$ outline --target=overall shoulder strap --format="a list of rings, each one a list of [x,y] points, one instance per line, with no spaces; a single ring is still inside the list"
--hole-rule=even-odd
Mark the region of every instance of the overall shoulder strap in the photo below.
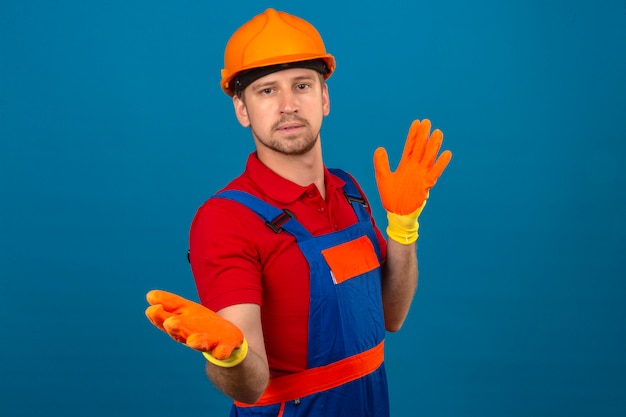
[[[343,180],[346,183],[343,190],[347,199],[351,204],[360,222],[361,221],[370,221],[370,216],[365,208],[369,206],[365,198],[361,193],[353,178],[343,170],[333,168],[328,171]]]
[[[288,209],[279,209],[255,196],[246,192],[237,190],[227,190],[216,194],[211,198],[222,198],[231,200],[239,203],[245,206],[254,212],[264,221],[266,225],[276,233],[280,233],[284,230],[292,235],[298,240],[311,237],[311,235],[295,218],[293,214]]]

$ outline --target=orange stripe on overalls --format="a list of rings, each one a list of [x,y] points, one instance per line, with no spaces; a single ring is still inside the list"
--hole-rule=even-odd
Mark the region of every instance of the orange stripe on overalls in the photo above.
[[[255,404],[248,404],[235,401],[236,406],[245,407],[275,404],[298,399],[310,395],[332,389],[370,374],[380,367],[384,359],[384,341],[372,349],[337,362],[321,367],[308,369],[301,372],[272,379],[262,397]]]

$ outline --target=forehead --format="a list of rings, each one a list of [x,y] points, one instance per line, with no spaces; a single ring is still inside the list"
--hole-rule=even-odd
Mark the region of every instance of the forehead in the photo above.
[[[289,82],[305,80],[313,80],[315,81],[319,79],[319,74],[315,70],[304,68],[291,68],[277,71],[259,78],[251,83],[249,87],[253,87],[268,84],[282,82]]]

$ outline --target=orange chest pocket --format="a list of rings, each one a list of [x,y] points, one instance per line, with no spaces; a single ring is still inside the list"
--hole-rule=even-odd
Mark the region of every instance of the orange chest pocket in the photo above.
[[[380,264],[373,245],[369,238],[362,236],[354,240],[323,250],[322,254],[331,270],[334,282],[338,284],[355,277],[373,270],[380,266]]]

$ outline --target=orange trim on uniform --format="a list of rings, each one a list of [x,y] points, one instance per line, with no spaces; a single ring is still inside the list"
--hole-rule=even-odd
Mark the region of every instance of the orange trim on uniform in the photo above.
[[[335,388],[370,374],[380,367],[384,359],[384,340],[375,347],[361,353],[327,365],[280,377],[271,379],[267,388],[261,398],[255,404],[248,404],[235,401],[235,405],[242,407],[262,406],[290,401]]]
[[[339,284],[347,280],[371,271],[380,266],[373,244],[367,236],[362,236],[357,239],[326,249],[321,251],[332,272],[335,283]]]

